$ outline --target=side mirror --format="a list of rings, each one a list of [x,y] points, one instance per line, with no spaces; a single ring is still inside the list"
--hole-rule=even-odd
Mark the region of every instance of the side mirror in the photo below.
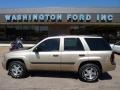
[[[37,47],[32,51],[38,53],[39,51]]]

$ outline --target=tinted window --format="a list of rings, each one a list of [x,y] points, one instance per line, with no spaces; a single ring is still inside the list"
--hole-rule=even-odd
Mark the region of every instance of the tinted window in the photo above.
[[[59,49],[60,39],[51,39],[47,40],[43,42],[37,47],[38,51],[59,51]]]
[[[65,38],[64,41],[64,50],[67,51],[73,51],[84,50],[83,46],[79,39],[77,38]]]
[[[111,50],[111,48],[109,44],[102,38],[85,38],[85,39],[87,42],[89,46],[90,50],[98,50],[96,51],[101,50],[99,51],[104,50]]]

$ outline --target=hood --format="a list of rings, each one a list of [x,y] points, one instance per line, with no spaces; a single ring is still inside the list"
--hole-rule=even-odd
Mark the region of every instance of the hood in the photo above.
[[[29,50],[13,50],[15,51],[11,51],[5,54],[5,56],[10,56],[8,57],[15,56],[13,57],[19,56],[23,56],[27,54],[28,51],[29,53]]]
[[[10,52],[19,51],[24,50],[28,50],[32,48],[33,47],[25,47],[27,48],[22,48],[9,51]]]

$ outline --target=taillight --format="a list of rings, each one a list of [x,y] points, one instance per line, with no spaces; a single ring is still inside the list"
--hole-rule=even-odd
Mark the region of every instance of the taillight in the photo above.
[[[110,61],[112,65],[115,65],[115,52],[112,52],[111,56]]]

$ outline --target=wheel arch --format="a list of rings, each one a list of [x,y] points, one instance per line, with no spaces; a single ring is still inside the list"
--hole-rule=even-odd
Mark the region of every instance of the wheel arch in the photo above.
[[[93,60],[89,61],[84,61],[80,63],[78,70],[84,65],[87,64],[91,63],[96,65],[100,68],[100,72],[102,72],[102,66],[100,62],[96,60]]]
[[[6,70],[8,70],[8,68],[9,64],[13,61],[19,61],[25,64],[24,60],[23,59],[15,58],[11,58],[13,59],[8,59],[7,63],[6,64]]]

